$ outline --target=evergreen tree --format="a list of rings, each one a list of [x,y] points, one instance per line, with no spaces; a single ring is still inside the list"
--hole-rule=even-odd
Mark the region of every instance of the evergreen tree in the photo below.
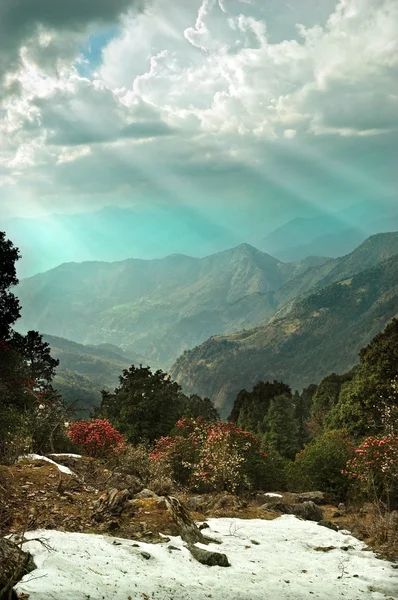
[[[240,391],[235,401],[229,420],[235,423],[241,428],[256,434],[264,432],[263,426],[264,418],[268,411],[272,399],[279,395],[285,394],[291,397],[291,390],[288,385],[278,381],[268,382],[258,381],[254,386],[251,393],[244,389]]]
[[[313,438],[323,432],[327,419],[327,417],[332,408],[337,404],[342,387],[346,382],[351,381],[353,374],[352,372],[343,375],[339,375],[334,372],[323,379],[317,388],[313,396],[309,422],[309,428]]]
[[[189,418],[195,419],[200,416],[201,417],[208,421],[216,421],[220,420],[220,416],[217,410],[214,405],[209,398],[202,398],[196,394],[192,394],[186,401],[186,406],[184,410],[183,416]]]
[[[132,365],[128,370],[124,370],[120,380],[120,384],[113,393],[102,391],[102,400],[99,408],[98,415],[109,419],[113,426],[121,432],[129,442],[134,443],[147,442],[152,443],[159,438],[168,435],[179,418],[183,416],[188,399],[183,395],[179,384],[171,380],[169,375],[160,370],[153,373],[149,367],[137,366]]]
[[[295,407],[291,395],[286,394],[282,394],[272,398],[266,417],[264,419],[264,426],[265,432],[264,439],[265,445],[277,451],[283,456],[289,458],[294,458],[298,450],[298,431],[297,422],[295,418]]]
[[[18,280],[16,276],[16,269],[15,264],[20,256],[18,249],[14,247],[11,241],[7,239],[5,233],[0,231],[0,342],[5,343],[9,336],[11,327],[20,316],[20,308],[19,301],[9,289],[18,284]]]
[[[358,437],[387,432],[391,426],[390,421],[391,415],[395,415],[398,408],[398,396],[396,383],[398,375],[398,319],[394,318],[384,331],[375,336],[371,342],[360,351],[360,363],[354,374],[352,381],[342,388],[337,404],[331,412],[328,422],[331,427],[342,427],[346,429],[353,435]]]
[[[296,421],[297,433],[297,443],[300,450],[310,440],[310,434],[308,424],[309,417],[314,395],[317,389],[316,385],[312,384],[303,390],[301,394],[295,392],[293,400],[295,409],[294,416]]]

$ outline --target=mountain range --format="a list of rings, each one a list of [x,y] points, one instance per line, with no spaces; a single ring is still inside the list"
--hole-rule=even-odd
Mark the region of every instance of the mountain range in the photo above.
[[[146,260],[134,259],[111,263],[99,262],[68,263],[22,281],[16,291],[22,305],[22,317],[18,322],[20,331],[34,329],[91,346],[87,353],[93,353],[93,345],[104,344],[117,356],[117,375],[130,362],[140,362],[167,370],[182,384],[185,391],[211,397],[223,415],[227,414],[236,392],[262,378],[280,378],[298,389],[334,370],[344,371],[355,363],[357,351],[397,313],[397,284],[398,232],[373,235],[352,252],[339,258],[310,257],[298,262],[285,263],[245,243],[201,259],[177,254],[161,259]],[[92,376],[67,363],[69,358],[60,367],[78,378]]]
[[[339,257],[352,251],[368,237],[373,234],[381,232],[387,232],[398,229],[398,206],[389,203],[361,202],[336,213],[328,214],[323,214],[305,218],[294,218],[273,231],[260,241],[258,247],[283,261],[301,260],[305,257],[313,255],[318,256]]]
[[[336,261],[333,268],[322,278],[316,281],[311,293],[291,301],[264,324],[248,330],[225,336],[214,336],[201,345],[182,355],[176,362],[171,371],[172,376],[181,384],[187,393],[194,389],[196,393],[210,396],[224,417],[228,415],[238,391],[253,385],[259,380],[282,380],[297,389],[319,381],[330,372],[342,373],[357,364],[359,350],[394,317],[398,316],[398,234],[380,234],[369,239],[351,254]],[[313,271],[330,268],[330,263]]]
[[[17,290],[22,306],[22,318],[17,322],[20,330],[34,329],[85,344],[112,343],[128,351],[145,356],[153,367],[168,368],[183,351],[200,343],[216,333],[231,333],[240,329],[253,326],[272,314],[283,300],[283,292],[275,301],[275,293],[293,280],[299,280],[311,267],[324,265],[328,259],[311,258],[297,263],[283,263],[247,244],[242,244],[234,248],[202,258],[194,258],[183,255],[172,255],[162,259],[145,260],[135,259],[112,263],[96,262],[68,263],[21,281]]]

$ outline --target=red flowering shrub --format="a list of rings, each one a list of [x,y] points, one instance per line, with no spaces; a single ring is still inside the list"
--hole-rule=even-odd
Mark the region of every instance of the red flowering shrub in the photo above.
[[[391,434],[380,437],[367,437],[355,450],[355,456],[347,461],[344,473],[354,480],[358,482],[360,489],[372,499],[385,501],[389,508],[398,502],[398,435]]]
[[[200,418],[194,419],[182,419],[177,422],[176,435],[160,438],[151,454],[151,460],[163,460],[171,467],[175,480],[183,484],[187,484],[196,489],[207,489],[235,491],[261,484],[261,478],[266,469],[266,455],[261,452],[259,442],[251,433],[241,430],[231,423],[212,423]]]
[[[72,424],[67,431],[67,435],[71,439],[73,443],[81,447],[86,454],[92,457],[102,457],[122,451],[125,447],[125,441],[123,435],[113,428],[108,419],[93,419],[91,420],[81,420]]]

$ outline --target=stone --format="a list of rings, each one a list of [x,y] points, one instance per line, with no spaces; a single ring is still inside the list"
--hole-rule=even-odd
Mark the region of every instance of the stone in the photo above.
[[[326,496],[324,492],[318,491],[312,491],[308,492],[305,492],[293,494],[294,500],[298,503],[306,502],[310,501],[318,505],[326,504]]]
[[[226,555],[222,553],[215,552],[202,549],[194,545],[189,545],[188,547],[191,554],[197,561],[205,565],[210,566],[214,566],[229,567],[230,564]]]
[[[132,496],[142,491],[144,487],[143,483],[136,477],[130,474],[126,474],[121,472],[114,471],[111,476],[107,482],[107,486],[121,490],[128,489]]]
[[[208,503],[208,499],[204,496],[199,495],[195,495],[188,498],[185,503],[185,504],[189,511],[201,512],[206,509],[207,503]]]
[[[281,502],[266,503],[260,507],[263,510],[274,512],[278,512],[286,514],[292,514],[303,519],[307,520],[318,521],[322,520],[323,516],[323,512],[313,501],[307,501],[299,504],[289,504]]]
[[[144,488],[139,492],[135,494],[135,498],[138,499],[158,498],[160,497],[154,492],[153,491],[146,488]]]
[[[318,522],[318,525],[325,527],[334,531],[339,531],[339,527],[335,524],[332,522],[328,520],[323,520],[323,519]]]

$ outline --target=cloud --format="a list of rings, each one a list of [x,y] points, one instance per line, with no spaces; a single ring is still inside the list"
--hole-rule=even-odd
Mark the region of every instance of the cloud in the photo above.
[[[9,75],[16,71],[20,65],[20,53],[22,47],[27,46],[37,62],[48,67],[50,63],[63,58],[69,58],[75,55],[77,50],[76,43],[80,38],[79,34],[85,34],[89,25],[111,23],[117,21],[121,15],[130,10],[140,10],[144,7],[142,0],[89,0],[85,1],[77,0],[37,0],[33,2],[29,0],[1,0],[0,8],[0,82],[3,78],[3,93],[11,93],[15,87],[11,84],[16,81]],[[7,81],[7,72],[9,76]]]
[[[3,96],[0,130],[0,165],[3,170],[4,197],[15,198],[15,189],[61,203],[77,194],[112,194],[115,202],[130,196],[195,198],[196,203],[214,202],[214,197],[271,204],[282,198],[281,205],[331,204],[372,195],[391,196],[394,183],[394,162],[398,121],[398,3],[394,0],[328,0],[254,1],[222,0],[153,0],[142,13],[131,13],[128,0],[60,3],[48,0],[14,3],[3,0],[2,9],[9,7],[0,27],[7,28],[9,47],[0,34],[0,52],[9,57],[10,81],[18,93],[11,99]],[[118,27],[98,53],[100,63],[86,69],[84,78],[79,71],[77,54],[100,24],[118,21]]]

